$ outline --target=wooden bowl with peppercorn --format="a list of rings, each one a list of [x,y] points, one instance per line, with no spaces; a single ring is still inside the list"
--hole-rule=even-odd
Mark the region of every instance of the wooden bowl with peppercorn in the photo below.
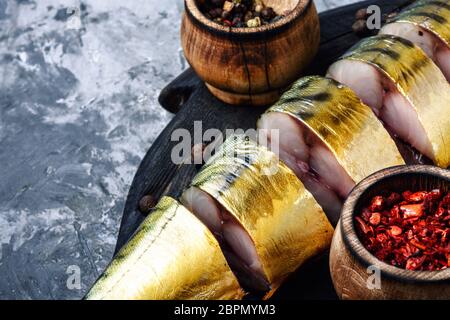
[[[402,166],[386,169],[370,176],[355,187],[344,204],[340,223],[336,229],[330,252],[330,269],[336,292],[341,299],[359,300],[410,299],[450,299],[450,171],[430,166]]]
[[[185,13],[183,17],[181,32],[182,45],[186,59],[199,76],[206,84],[211,93],[224,102],[235,105],[245,105],[256,106],[269,105],[278,99],[282,91],[300,76],[302,71],[311,61],[318,50],[320,39],[320,24],[313,0],[185,0]]]

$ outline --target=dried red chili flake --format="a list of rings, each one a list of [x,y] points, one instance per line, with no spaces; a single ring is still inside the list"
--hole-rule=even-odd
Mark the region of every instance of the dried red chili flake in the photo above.
[[[369,209],[372,212],[379,211],[383,209],[384,203],[385,201],[383,197],[381,196],[375,196],[372,200]]]
[[[356,219],[358,223],[359,228],[362,232],[366,234],[372,232],[373,234],[373,229],[366,224],[360,217],[356,217]]]
[[[402,193],[393,192],[373,197],[367,207],[363,208],[360,214],[355,217],[356,228],[361,241],[370,252],[379,259],[394,266],[410,270],[433,271],[450,268],[450,193],[438,189],[430,191],[406,191]]]
[[[413,239],[410,241],[412,245],[413,245],[419,249],[424,251],[427,250],[427,247],[414,239]]]
[[[424,262],[426,258],[426,256],[423,256],[419,258],[410,258],[407,260],[405,268],[409,270],[417,270]]]
[[[400,227],[396,226],[391,226],[390,229],[390,234],[393,236],[397,236],[401,235],[403,231],[402,230]]]
[[[405,200],[409,202],[422,202],[428,194],[427,192],[421,191],[409,195]]]
[[[422,216],[423,214],[423,205],[421,204],[406,204],[400,206],[400,211],[402,212],[404,220],[405,219],[414,218],[418,218]]]
[[[379,225],[381,221],[381,214],[378,212],[374,212],[376,213],[372,213],[369,219],[370,224],[374,225],[375,226]]]

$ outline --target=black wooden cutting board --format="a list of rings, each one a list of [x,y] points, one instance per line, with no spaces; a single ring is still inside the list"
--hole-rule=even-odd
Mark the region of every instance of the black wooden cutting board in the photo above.
[[[219,101],[211,95],[192,69],[188,69],[175,79],[161,92],[159,100],[162,107],[176,114],[151,147],[144,158],[133,180],[125,206],[116,247],[116,251],[125,244],[145,217],[138,209],[140,200],[144,195],[151,194],[156,200],[165,195],[179,197],[183,190],[187,187],[199,168],[194,165],[175,165],[171,160],[171,150],[178,142],[171,142],[171,134],[175,129],[184,128],[193,133],[194,121],[202,121],[203,132],[211,127],[221,130],[241,128],[245,130],[255,127],[257,119],[264,110],[263,108],[250,108],[230,106]],[[324,75],[329,65],[333,62],[360,39],[352,30],[352,25],[355,20],[355,12],[372,4],[379,5],[384,14],[396,11],[412,1],[406,0],[377,0],[362,2],[332,10],[320,14],[321,30],[321,47],[313,63],[304,74]],[[309,262],[294,274],[280,289],[273,298],[278,299],[336,299],[329,272],[328,263],[328,253]]]

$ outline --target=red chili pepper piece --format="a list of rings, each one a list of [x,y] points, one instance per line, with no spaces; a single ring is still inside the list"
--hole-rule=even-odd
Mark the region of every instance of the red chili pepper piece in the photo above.
[[[233,25],[231,21],[227,20],[223,20],[223,23],[230,27]]]
[[[442,203],[442,205],[449,206],[450,204],[450,193],[449,193],[443,198]]]
[[[428,194],[427,192],[421,191],[419,192],[418,192],[411,194],[406,197],[405,198],[406,201],[413,202],[422,202]]]
[[[356,219],[358,223],[358,225],[361,231],[366,234],[367,233],[371,232],[372,230],[360,217],[356,217]]]
[[[413,239],[410,241],[412,245],[413,245],[421,250],[425,251],[427,248],[427,247],[414,239]]]
[[[391,226],[390,229],[390,234],[393,236],[397,236],[401,234],[402,234],[403,230],[400,227],[396,226]]]
[[[438,189],[430,191],[406,191],[401,194],[395,192],[387,193],[389,197],[377,196],[373,197],[359,215],[355,216],[356,229],[363,245],[377,258],[396,267],[412,270],[432,271],[450,268],[450,193]]]
[[[370,224],[374,225],[375,226],[379,225],[381,221],[381,214],[378,212],[374,212],[376,213],[372,213],[372,215],[371,215],[369,220]]]
[[[396,205],[396,206],[393,207],[390,211],[390,216],[393,218],[400,218],[400,207]]]
[[[370,206],[369,209],[373,212],[381,211],[383,209],[384,203],[385,202],[383,197],[381,196],[377,196],[373,198]]]
[[[422,216],[423,214],[423,205],[421,204],[410,204],[408,205],[404,205],[400,206],[400,211],[402,212],[404,220],[405,219],[414,218],[418,218]]]
[[[415,270],[419,269],[422,265],[426,258],[424,255],[423,257],[417,258],[409,258],[407,261],[406,265],[406,269],[411,270]]]
[[[386,234],[382,233],[378,234],[377,233],[376,240],[381,243],[385,243],[386,242],[388,238]]]
[[[443,207],[439,207],[436,211],[435,215],[436,217],[440,217],[446,213],[446,211]]]
[[[409,230],[405,233],[407,234],[407,238],[410,240],[413,239],[414,235],[414,234],[413,230]]]

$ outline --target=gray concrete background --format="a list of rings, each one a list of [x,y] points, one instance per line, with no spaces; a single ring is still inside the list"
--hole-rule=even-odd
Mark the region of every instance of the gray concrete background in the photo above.
[[[158,91],[187,67],[179,43],[179,26],[183,4],[182,0],[82,0],[0,0],[0,299],[80,299],[111,259],[127,192],[137,167],[154,140],[172,117],[157,104]],[[69,266],[74,266],[81,271],[81,289],[68,289],[67,284]],[[319,11],[357,1],[353,0],[315,0]]]

